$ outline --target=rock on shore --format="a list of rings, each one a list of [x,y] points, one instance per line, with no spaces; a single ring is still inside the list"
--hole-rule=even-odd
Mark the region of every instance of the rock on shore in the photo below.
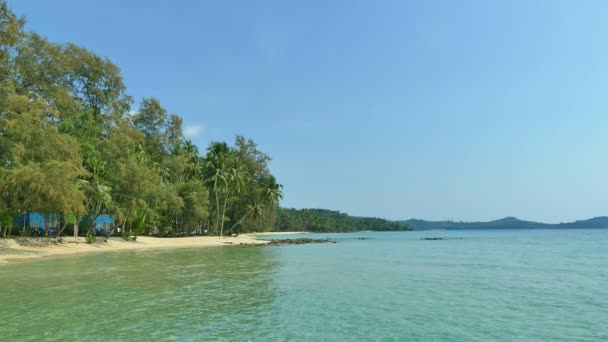
[[[299,244],[322,243],[336,243],[335,241],[328,239],[322,239],[302,238],[297,238],[293,239],[276,239],[270,240],[270,242],[266,245],[270,246],[287,245]]]

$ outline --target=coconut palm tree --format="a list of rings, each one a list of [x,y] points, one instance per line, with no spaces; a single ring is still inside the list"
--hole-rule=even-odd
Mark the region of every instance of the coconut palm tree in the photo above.
[[[77,186],[84,194],[86,198],[85,202],[85,206],[90,216],[89,225],[87,235],[91,234],[95,219],[105,210],[109,209],[112,205],[113,201],[112,196],[112,188],[106,184],[105,177],[107,176],[106,163],[94,158],[87,163],[87,168],[89,172],[87,179],[79,179],[77,185]],[[74,234],[76,237],[78,233],[78,227],[76,222]]]
[[[225,142],[211,142],[210,146],[207,149],[205,168],[204,181],[210,187],[215,200],[214,203],[216,216],[213,228],[215,233],[218,232],[220,216],[219,192],[227,185],[228,179],[228,172],[227,167],[230,149]]]
[[[185,174],[185,179],[190,180],[198,178],[202,174],[202,170],[204,166],[202,159],[199,155],[198,148],[190,140],[186,140],[182,148],[182,151],[186,159],[187,163]]]
[[[244,221],[247,217],[251,215],[252,219],[257,220],[262,217],[264,212],[264,208],[273,206],[278,204],[283,195],[282,190],[283,186],[279,184],[274,176],[270,175],[266,181],[264,188],[262,192],[262,197],[260,201],[256,201],[251,205],[249,206],[249,210],[226,232],[229,233],[238,225]]]
[[[228,234],[237,226],[244,221],[250,214],[253,220],[257,220],[263,216],[264,209],[261,203],[259,202],[255,202],[247,208],[250,209],[231,227],[227,231],[226,233]]]
[[[264,189],[263,202],[268,205],[273,205],[278,203],[283,196],[282,190],[283,186],[277,182],[276,177],[271,174],[268,178]]]
[[[234,165],[228,169],[226,181],[223,190],[225,196],[223,205],[222,214],[221,213],[222,220],[220,228],[220,236],[223,236],[223,231],[225,219],[226,208],[229,197],[233,194],[237,194],[241,192],[249,175],[245,169],[240,163],[238,159],[234,159]]]

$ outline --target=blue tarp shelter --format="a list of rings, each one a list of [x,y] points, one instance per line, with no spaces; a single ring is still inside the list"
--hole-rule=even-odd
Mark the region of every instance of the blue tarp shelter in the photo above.
[[[32,212],[18,215],[15,221],[15,225],[18,227],[22,227],[24,226],[41,230],[50,229],[56,229],[58,225],[58,215],[55,214],[43,215],[37,212]]]
[[[109,233],[115,222],[114,217],[111,215],[104,214],[96,216],[90,215],[83,217],[82,222],[81,220],[80,227],[87,230],[92,219],[93,221],[93,230],[94,234],[100,234]]]

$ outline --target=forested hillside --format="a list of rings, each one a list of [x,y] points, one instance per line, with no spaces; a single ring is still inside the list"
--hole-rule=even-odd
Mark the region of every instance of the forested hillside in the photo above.
[[[400,222],[408,225],[417,230],[432,230],[436,229],[445,230],[489,229],[593,229],[608,228],[608,217],[598,217],[586,220],[582,220],[571,222],[552,224],[520,220],[513,217],[507,217],[502,219],[485,222],[468,222],[446,221],[428,221],[416,219],[405,220]]]
[[[321,209],[290,209],[280,208],[275,226],[275,231],[299,231],[322,232],[339,232],[362,231],[397,231],[410,230],[406,224],[401,223],[378,218],[353,217],[341,212]]]

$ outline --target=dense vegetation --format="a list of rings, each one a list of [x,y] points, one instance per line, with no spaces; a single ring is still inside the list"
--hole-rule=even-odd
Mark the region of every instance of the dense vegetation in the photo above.
[[[416,219],[405,220],[401,222],[410,226],[415,229],[422,230],[430,230],[434,229],[451,230],[478,229],[573,229],[604,228],[608,228],[608,217],[599,217],[567,223],[551,224],[529,221],[520,220],[513,217],[508,217],[502,219],[486,222],[467,222],[445,221],[428,221]]]
[[[275,226],[275,231],[299,231],[322,232],[332,232],[371,231],[396,231],[411,230],[406,224],[378,218],[353,217],[341,212],[321,209],[288,209],[280,208]]]
[[[182,135],[182,118],[167,111],[156,98],[145,98],[135,109],[117,66],[110,61],[74,44],[58,44],[24,30],[25,21],[10,10],[5,0],[0,0],[0,231],[4,237],[10,234],[28,234],[22,227],[13,227],[15,217],[21,213],[38,212],[44,215],[60,215],[60,234],[72,226],[75,234],[90,235],[92,226],[78,228],[78,224],[85,215],[112,214],[116,219],[116,225],[133,234],[150,234],[167,235],[200,233],[207,229],[211,234],[255,230],[273,226],[282,189],[268,169],[269,157],[258,149],[253,140],[237,137],[233,145],[212,141],[204,154]]]

